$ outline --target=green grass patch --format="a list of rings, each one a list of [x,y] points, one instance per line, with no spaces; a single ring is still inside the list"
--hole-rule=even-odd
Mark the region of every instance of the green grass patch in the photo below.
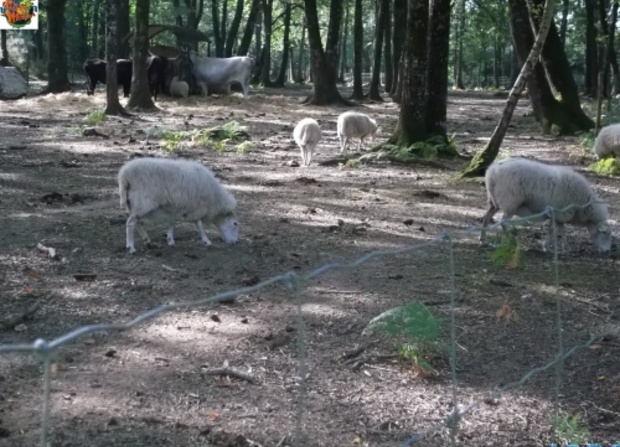
[[[86,123],[91,126],[96,126],[107,119],[107,117],[104,111],[102,110],[94,110],[89,113],[88,114],[85,119]]]
[[[611,175],[616,176],[620,175],[620,161],[616,158],[611,157],[611,158],[602,159],[595,162],[589,165],[589,169],[601,175]]]

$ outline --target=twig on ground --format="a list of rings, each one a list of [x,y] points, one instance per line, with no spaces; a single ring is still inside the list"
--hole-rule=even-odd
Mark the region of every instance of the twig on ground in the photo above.
[[[229,368],[216,368],[214,369],[204,370],[205,374],[210,375],[231,376],[248,382],[254,384],[259,384],[258,380],[253,377],[249,375],[233,369]]]

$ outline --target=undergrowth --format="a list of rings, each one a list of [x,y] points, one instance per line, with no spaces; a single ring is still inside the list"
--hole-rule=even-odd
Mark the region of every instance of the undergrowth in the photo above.
[[[250,151],[254,148],[254,143],[250,140],[250,136],[245,127],[240,124],[236,121],[232,121],[219,126],[207,129],[196,129],[189,131],[163,131],[158,135],[161,137],[160,146],[165,152],[172,153],[183,144],[211,148],[217,152],[221,153],[232,150],[239,154],[243,154]]]

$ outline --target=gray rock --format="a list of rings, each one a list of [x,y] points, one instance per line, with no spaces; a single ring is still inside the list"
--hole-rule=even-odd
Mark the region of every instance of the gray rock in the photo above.
[[[28,93],[28,87],[25,80],[17,69],[13,67],[0,67],[0,99],[4,100],[7,99],[18,99],[24,96]]]

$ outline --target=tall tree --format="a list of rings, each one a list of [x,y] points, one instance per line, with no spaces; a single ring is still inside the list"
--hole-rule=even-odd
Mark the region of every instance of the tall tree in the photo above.
[[[426,114],[427,110],[426,77],[426,68],[428,57],[427,35],[428,27],[429,7],[428,0],[409,0],[404,53],[404,66],[401,105],[398,120],[395,131],[388,143],[403,147],[408,147],[416,142],[425,141],[427,137],[427,131]]]
[[[9,66],[11,65],[9,61],[8,52],[7,38],[7,34],[6,30],[1,30],[0,33],[0,48],[2,55],[0,59],[0,66]]]
[[[383,100],[380,93],[382,56],[384,32],[384,28],[386,24],[386,18],[389,11],[389,0],[380,0],[378,3],[378,11],[376,23],[374,40],[373,65],[369,93],[369,98],[376,101],[381,101]]]
[[[343,4],[341,0],[332,0],[330,4],[330,10],[328,30],[325,49],[322,45],[316,0],[304,0],[308,29],[308,36],[311,53],[311,63],[313,78],[313,92],[304,102],[316,105],[326,105],[336,103],[351,104],[340,95],[336,84],[337,80],[338,40],[343,13]]]
[[[284,27],[282,47],[283,47],[282,54],[282,59],[278,76],[275,82],[275,85],[283,88],[287,80],[286,74],[288,70],[289,65],[290,49],[290,37],[291,15],[292,6],[290,2],[285,3],[284,20]]]
[[[230,57],[233,55],[233,51],[236,41],[243,13],[244,7],[244,0],[237,0],[237,4],[235,9],[235,13],[226,37],[225,49],[224,53],[225,57]]]
[[[344,31],[343,29],[342,38],[340,44],[340,66],[338,78],[338,83],[345,83],[345,75],[347,63],[347,50],[349,27],[349,13],[350,9],[348,0],[344,0],[345,4]]]
[[[242,55],[247,55],[251,44],[254,31],[260,9],[261,4],[261,0],[252,0],[250,11],[247,18],[246,24],[244,30],[238,49],[237,54]]]
[[[296,80],[295,81],[299,83],[303,83],[305,78],[305,56],[306,34],[306,25],[305,20],[302,24],[302,32],[299,45],[298,57],[297,68]]]
[[[592,96],[596,96],[598,72],[598,45],[597,41],[598,35],[596,27],[596,0],[585,0],[586,18],[586,55],[585,93]]]
[[[537,35],[529,55],[522,68],[518,78],[511,91],[498,125],[485,149],[475,156],[468,167],[460,173],[460,177],[466,177],[483,176],[490,164],[495,160],[520,96],[525,88],[527,79],[531,76],[540,56],[545,41],[553,20],[553,15],[554,5],[556,0],[546,0]]]
[[[119,17],[121,10],[121,0],[106,0],[106,19],[107,23],[106,30],[106,80],[106,105],[105,114],[110,115],[119,115],[124,111],[119,101],[118,94],[117,71],[117,65],[119,38],[118,34],[119,28]]]
[[[220,29],[219,7],[218,0],[211,0],[211,7],[212,29],[213,37],[215,48],[215,57],[223,57],[224,53],[224,39]]]
[[[150,0],[136,0],[135,13],[133,60],[133,75],[131,92],[127,108],[134,109],[150,110],[156,108],[152,100],[148,82],[146,63],[149,45],[149,37],[148,35]]]
[[[353,38],[354,46],[353,77],[353,91],[351,99],[360,100],[364,98],[362,79],[363,61],[363,19],[362,0],[355,0]]]
[[[426,128],[428,133],[432,135],[441,135],[445,137],[446,133],[447,109],[449,50],[450,26],[450,0],[432,0],[429,23],[429,38],[427,76],[427,123]]]
[[[400,102],[400,95],[402,84],[402,78],[401,74],[403,63],[403,36],[406,32],[407,8],[407,0],[394,0],[393,15],[393,22],[394,24],[392,49],[393,53],[393,76],[392,87],[389,93],[392,98],[395,102]]]
[[[100,8],[101,0],[94,0],[93,7],[93,19],[92,24],[91,37],[92,45],[90,53],[92,57],[97,57],[99,53],[99,28],[100,12]]]
[[[118,21],[118,38],[117,36],[118,44],[118,54],[119,58],[129,58],[129,40],[124,38],[129,34],[130,30],[130,9],[129,0],[121,0],[119,4]]]
[[[454,84],[456,88],[461,89],[465,88],[463,80],[463,47],[465,23],[465,15],[466,11],[465,4],[465,0],[458,0],[458,11],[457,24],[455,36],[456,36],[454,48]]]
[[[271,57],[272,35],[273,22],[272,18],[273,6],[273,0],[263,0],[263,23],[264,21],[263,30],[263,46],[261,58],[261,83],[265,86],[272,86],[270,75],[271,71]]]
[[[47,5],[47,11],[48,63],[48,82],[47,91],[51,93],[56,93],[66,91],[70,89],[67,73],[67,55],[64,28],[65,30],[65,12],[66,0],[48,0]]]
[[[385,85],[385,92],[388,93],[391,91],[393,79],[392,46],[392,30],[391,1],[393,0],[387,0],[386,5],[387,10],[384,18],[385,22],[383,26],[385,35],[384,36],[384,57],[385,77],[384,81]]]

